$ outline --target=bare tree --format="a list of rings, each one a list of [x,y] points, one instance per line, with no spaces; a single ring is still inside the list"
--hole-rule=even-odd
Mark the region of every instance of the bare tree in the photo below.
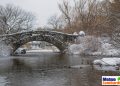
[[[65,30],[68,32],[72,32],[77,31],[77,32],[81,30],[83,30],[88,33],[94,34],[103,33],[101,32],[105,33],[105,31],[106,33],[105,28],[108,28],[109,24],[108,26],[108,11],[107,13],[108,7],[106,6],[107,5],[99,2],[97,1],[99,0],[72,0],[73,2],[71,3],[73,3],[71,6],[70,1],[66,0],[63,0],[62,4],[59,4],[59,8],[62,14],[66,19],[67,20],[67,24],[65,28],[66,29],[66,28],[70,30]],[[72,29],[69,29],[70,28]]]
[[[120,8],[119,10],[120,6],[120,0],[113,0],[113,2],[109,3],[109,8],[110,16],[109,14],[110,20],[109,24],[110,26],[113,30],[112,37],[115,42],[116,42],[115,45],[116,46],[120,48]]]
[[[105,8],[103,7],[103,3],[101,3],[96,0],[80,0],[78,1],[74,0],[75,5],[74,10],[75,8],[74,12],[75,11],[74,13],[76,13],[76,16],[74,20],[75,22],[75,24],[77,27],[78,28],[87,32],[87,33],[94,34],[102,33],[103,31],[103,33],[106,31],[104,31],[107,26],[108,28],[108,16],[106,10],[107,10],[107,6],[105,6],[104,4]]]
[[[70,26],[67,28],[71,29],[71,15],[72,9],[68,0],[63,0],[61,4],[58,4],[60,10],[62,14],[63,17],[64,15],[64,19],[67,23],[67,26]]]
[[[18,7],[11,5],[8,5],[4,6],[0,6],[0,30],[2,34],[7,34],[23,31],[30,30],[33,26],[34,20],[35,18],[32,13],[28,12],[27,12],[23,10]]]
[[[111,24],[113,28],[115,28],[120,25],[120,8],[119,10],[120,6],[120,0],[113,0],[113,2],[109,3],[109,10],[110,14],[109,14],[111,21],[110,22],[110,26]]]
[[[51,16],[48,20],[48,23],[52,29],[56,30],[64,28],[63,27],[63,23],[62,19],[58,16],[56,15]]]

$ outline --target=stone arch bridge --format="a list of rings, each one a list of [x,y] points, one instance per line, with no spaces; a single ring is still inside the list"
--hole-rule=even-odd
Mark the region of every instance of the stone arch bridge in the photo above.
[[[11,46],[12,48],[12,52],[13,54],[16,50],[17,49],[21,46],[31,41],[44,41],[52,44],[58,48],[61,52],[64,52],[65,48],[66,50],[70,42],[71,43],[75,42],[75,40],[78,36],[79,35],[68,34],[60,32],[54,31],[29,31],[27,32],[23,32],[11,34],[4,35],[0,36],[0,37],[4,43]]]

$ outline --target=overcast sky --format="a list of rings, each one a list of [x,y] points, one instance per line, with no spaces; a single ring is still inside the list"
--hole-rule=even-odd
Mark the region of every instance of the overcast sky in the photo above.
[[[27,11],[31,11],[37,18],[38,21],[37,22],[38,26],[44,26],[46,24],[49,17],[55,14],[59,14],[58,4],[57,6],[57,4],[58,0],[0,0],[0,5],[13,4],[20,7],[25,10]]]

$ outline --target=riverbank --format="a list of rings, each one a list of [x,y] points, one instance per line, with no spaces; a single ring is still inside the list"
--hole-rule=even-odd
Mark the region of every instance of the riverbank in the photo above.
[[[76,43],[69,45],[68,52],[66,53],[73,54],[81,55],[85,55],[90,56],[88,55],[93,56],[108,56],[112,57],[116,56],[120,56],[120,49],[115,47],[112,43],[112,40],[108,37],[97,37],[99,38],[92,36],[86,36],[84,37],[79,37],[76,41]]]
[[[57,50],[45,49],[31,49],[33,50],[28,50],[25,52],[29,53],[34,52],[32,53],[37,52],[60,52]]]

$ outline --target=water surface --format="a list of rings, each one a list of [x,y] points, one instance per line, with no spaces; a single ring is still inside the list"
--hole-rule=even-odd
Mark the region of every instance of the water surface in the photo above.
[[[35,52],[37,53],[28,53],[25,55],[16,56],[6,57],[1,56],[0,59],[0,86],[101,86],[101,76],[104,75],[116,75],[120,74],[114,71],[107,71],[97,70],[93,67],[92,63],[93,61],[94,60],[98,58],[103,58],[101,57],[92,57],[88,56],[70,55],[64,55],[57,53],[50,53],[44,52],[46,53]]]

